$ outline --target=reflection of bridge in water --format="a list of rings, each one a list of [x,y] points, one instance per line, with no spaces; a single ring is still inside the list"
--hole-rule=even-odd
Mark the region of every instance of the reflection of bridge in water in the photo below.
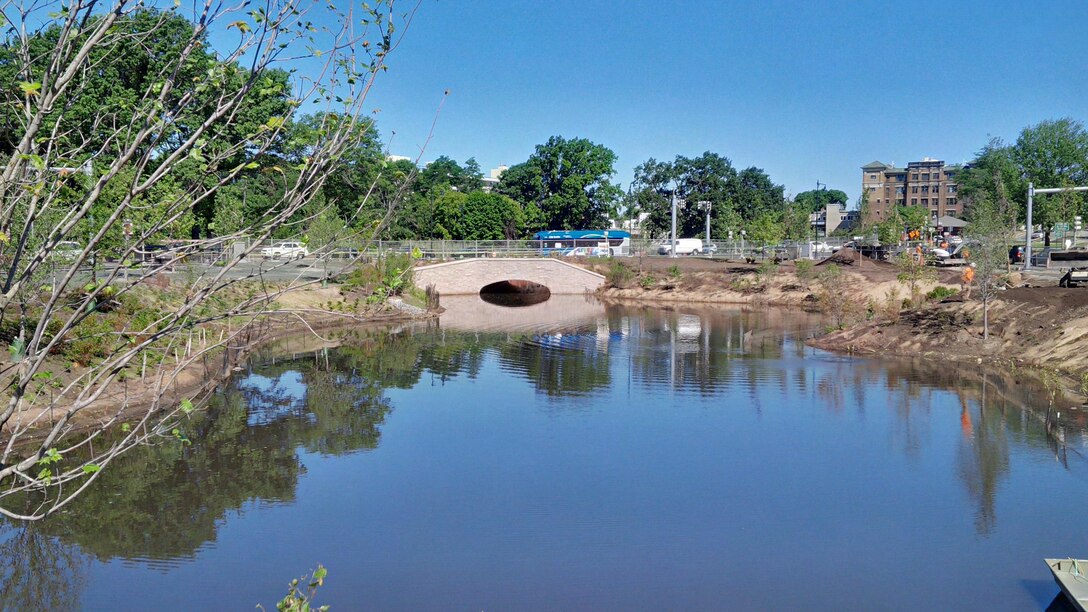
[[[441,328],[471,331],[494,331],[547,333],[552,331],[590,326],[596,326],[597,319],[604,316],[606,307],[590,296],[561,295],[537,304],[514,308],[487,303],[475,296],[462,296],[442,297],[441,304],[445,309],[440,318]]]

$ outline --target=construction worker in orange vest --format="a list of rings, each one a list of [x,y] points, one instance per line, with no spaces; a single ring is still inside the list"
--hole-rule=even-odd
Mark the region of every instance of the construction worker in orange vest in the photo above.
[[[973,265],[968,265],[963,271],[961,275],[961,291],[964,301],[970,299],[971,288],[975,274]]]

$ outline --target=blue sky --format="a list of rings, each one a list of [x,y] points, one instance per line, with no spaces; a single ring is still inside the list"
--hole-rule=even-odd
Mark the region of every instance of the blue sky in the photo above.
[[[1088,118],[1088,2],[919,1],[907,3],[825,1],[819,2],[610,2],[601,0],[481,1],[426,0],[373,95],[383,137],[396,130],[390,152],[415,157],[424,142],[445,88],[451,91],[423,160],[445,155],[461,161],[474,156],[484,169],[524,161],[548,136],[584,137],[613,149],[618,156],[616,179],[625,187],[640,162],[712,151],[729,157],[737,167],[759,166],[792,194],[813,188],[818,180],[855,198],[860,190],[860,166],[875,159],[901,164],[930,155],[953,163],[967,160],[994,135],[1013,141],[1023,127],[1052,117]]]

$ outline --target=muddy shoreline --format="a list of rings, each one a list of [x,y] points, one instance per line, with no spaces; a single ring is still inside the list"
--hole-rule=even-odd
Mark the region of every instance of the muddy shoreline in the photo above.
[[[891,263],[865,260],[859,265],[840,265],[841,276],[833,289],[840,297],[841,321],[832,320],[824,333],[807,341],[810,346],[839,353],[907,358],[925,357],[983,366],[1001,372],[1053,379],[1065,394],[1083,399],[1088,392],[1088,290],[1059,288],[1053,280],[1009,275],[1009,286],[989,301],[989,336],[984,338],[983,303],[976,297],[962,298],[958,269],[936,270],[936,277],[917,284],[913,297],[907,283],[899,279],[899,270]],[[769,274],[757,264],[689,258],[656,258],[641,261],[633,276],[621,287],[610,285],[598,293],[604,299],[666,304],[675,303],[797,307],[828,314],[827,287],[820,286],[818,266],[800,271],[794,262],[782,262]],[[940,286],[945,297],[925,300],[924,296]]]

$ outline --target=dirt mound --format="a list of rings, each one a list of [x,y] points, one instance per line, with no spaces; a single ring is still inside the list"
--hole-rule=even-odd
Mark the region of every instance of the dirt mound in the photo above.
[[[815,264],[819,266],[831,264],[842,265],[853,265],[862,257],[857,251],[849,247],[844,247],[830,256]]]

